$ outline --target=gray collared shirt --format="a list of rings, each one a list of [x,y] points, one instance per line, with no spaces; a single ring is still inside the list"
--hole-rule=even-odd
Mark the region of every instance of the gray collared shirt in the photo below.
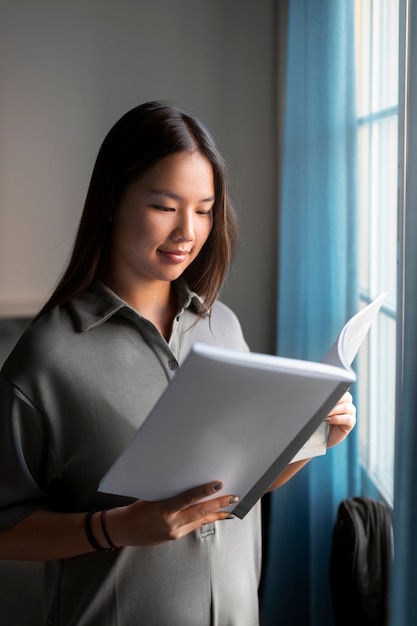
[[[180,308],[168,343],[155,327],[101,283],[96,283],[85,293],[65,306],[57,307],[37,319],[23,336],[2,369],[0,380],[0,438],[2,449],[0,457],[0,531],[10,527],[32,511],[42,508],[68,512],[118,506],[131,500],[97,492],[99,481],[142,423],[195,341],[242,350],[248,350],[237,317],[222,303],[215,303],[211,316],[196,320],[200,300],[179,280],[177,286]],[[259,623],[257,591],[260,572],[260,514],[259,504],[243,519],[227,520],[210,525],[179,540],[152,547],[126,547],[115,553],[94,553],[46,564],[44,624],[58,626],[255,626]],[[198,406],[189,406],[185,397],[183,406],[198,417]]]

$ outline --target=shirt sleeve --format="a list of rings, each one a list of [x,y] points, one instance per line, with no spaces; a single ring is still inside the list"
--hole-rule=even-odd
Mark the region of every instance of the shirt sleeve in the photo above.
[[[0,379],[0,532],[9,528],[34,511],[49,508],[48,498],[45,492],[41,487],[43,481],[42,477],[48,456],[48,440],[45,422],[41,413],[19,390],[2,378]]]

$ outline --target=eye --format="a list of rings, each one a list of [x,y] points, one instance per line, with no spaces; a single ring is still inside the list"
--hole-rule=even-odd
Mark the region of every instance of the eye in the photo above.
[[[213,210],[211,209],[201,209],[196,211],[197,214],[202,215],[211,216],[213,212]]]
[[[151,205],[151,208],[161,211],[166,212],[174,211],[176,210],[172,207],[170,207],[159,205]]]

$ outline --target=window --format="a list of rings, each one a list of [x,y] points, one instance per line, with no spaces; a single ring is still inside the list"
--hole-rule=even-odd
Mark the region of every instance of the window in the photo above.
[[[398,74],[399,0],[356,0],[358,141],[359,161],[358,183],[359,193],[359,271],[361,306],[365,305],[384,290],[388,294],[377,323],[371,331],[358,359],[358,420],[361,464],[379,493],[392,505],[393,501],[395,418],[396,332],[397,212]]]

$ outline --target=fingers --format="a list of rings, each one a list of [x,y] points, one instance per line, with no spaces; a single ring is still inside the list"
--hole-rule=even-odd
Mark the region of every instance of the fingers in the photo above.
[[[225,495],[215,497],[215,495],[223,489],[223,484],[219,481],[209,483],[193,488],[181,494],[163,502],[165,510],[180,511],[185,510],[194,506],[195,510],[198,510],[198,505],[204,504],[204,508],[210,504],[210,510],[217,510],[238,501],[237,496]],[[232,497],[233,501],[230,501]]]
[[[346,392],[329,413],[325,420],[330,426],[329,434],[327,444],[328,448],[335,446],[345,439],[354,427],[356,423],[356,408],[352,401],[353,399],[350,392]]]
[[[348,407],[353,406],[353,399],[352,394],[348,391],[346,391],[337,403],[330,413],[334,412],[338,407]]]
[[[344,401],[345,402],[347,401],[352,402],[353,397],[350,391],[346,391],[342,396],[340,399],[340,401]]]
[[[332,415],[325,418],[326,423],[333,427],[343,427],[347,431],[352,430],[356,423],[356,413],[344,413]]]
[[[157,545],[165,542],[179,539],[209,523],[228,519],[233,516],[228,509],[240,499],[233,495],[218,495],[224,486],[218,480],[189,490],[173,498],[157,502],[139,500],[123,507],[113,509],[109,520],[112,524],[112,535],[118,545],[129,545],[136,546]]]
[[[175,527],[175,533],[173,538],[177,538],[202,526],[219,520],[230,519],[231,515],[229,510],[224,510],[238,502],[239,498],[233,495],[227,495],[215,496],[223,487],[222,483],[216,482],[210,483],[191,489],[186,492],[168,500],[158,503],[162,514],[166,516]]]
[[[194,530],[208,524],[221,520],[229,519],[235,517],[230,512],[224,509],[236,503],[239,499],[235,496],[224,496],[221,498],[200,502],[182,511],[180,515],[183,524],[187,531]]]
[[[219,481],[212,482],[190,489],[185,492],[166,501],[167,506],[172,505],[174,511],[191,505],[199,501],[213,496],[223,488],[223,484]]]
[[[353,400],[352,396],[350,392],[346,392],[332,409],[329,413],[325,420],[327,422],[336,423],[342,423],[339,421],[347,417],[350,421],[351,417],[355,417],[356,413],[356,408],[352,401]]]
[[[345,439],[348,434],[352,431],[356,423],[356,408],[352,401],[352,395],[347,391],[329,413],[325,420],[330,426],[327,444],[328,448],[335,446]]]

